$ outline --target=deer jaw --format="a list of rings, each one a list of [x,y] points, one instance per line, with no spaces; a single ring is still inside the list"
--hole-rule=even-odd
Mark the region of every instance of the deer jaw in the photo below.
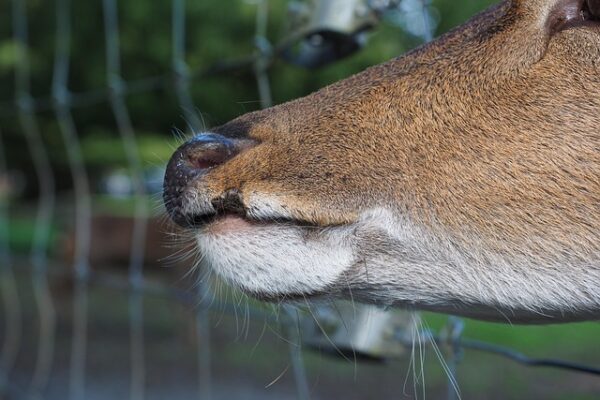
[[[230,283],[260,298],[277,298],[325,295],[352,297],[366,301],[434,310],[488,319],[553,322],[600,317],[600,97],[600,29],[597,0],[513,0],[496,6],[427,46],[325,88],[309,96],[263,111],[247,114],[181,147],[170,162],[165,181],[165,201],[170,214],[181,224],[195,230],[199,248],[214,271]]]

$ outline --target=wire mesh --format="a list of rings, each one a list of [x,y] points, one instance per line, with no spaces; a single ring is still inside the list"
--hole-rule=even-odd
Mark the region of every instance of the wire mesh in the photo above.
[[[172,66],[175,79],[174,85],[178,101],[192,133],[201,131],[204,127],[202,122],[195,110],[190,93],[190,82],[189,69],[185,59],[185,34],[186,30],[185,9],[185,0],[172,0]],[[198,380],[198,399],[208,399],[212,397],[211,390],[211,365],[209,311],[205,299],[210,298],[208,282],[200,278],[197,285],[198,296],[201,300],[195,313],[197,338]],[[197,273],[202,276],[202,264]]]
[[[202,300],[213,296],[206,282],[200,278],[196,295],[150,284],[144,280],[144,250],[149,212],[143,180],[143,174],[134,127],[125,101],[130,94],[149,92],[168,85],[173,87],[191,134],[205,127],[195,108],[190,89],[194,77],[242,68],[252,68],[255,75],[261,106],[268,107],[273,103],[268,74],[272,59],[279,51],[267,40],[268,0],[257,1],[255,54],[213,69],[191,72],[186,60],[186,0],[171,0],[171,23],[172,71],[166,74],[127,82],[122,75],[119,36],[119,18],[116,0],[102,0],[106,63],[106,88],[82,93],[72,93],[69,88],[72,5],[69,0],[56,0],[56,38],[51,93],[47,98],[31,98],[31,68],[28,52],[28,21],[25,0],[12,0],[13,39],[22,47],[17,63],[15,99],[0,104],[0,116],[16,113],[31,156],[39,190],[36,223],[31,254],[32,275],[39,322],[38,349],[31,381],[28,388],[29,396],[42,398],[52,373],[56,332],[56,318],[53,299],[49,291],[47,251],[56,195],[53,170],[36,121],[36,114],[52,110],[67,151],[68,162],[73,182],[75,206],[75,235],[73,315],[69,397],[74,400],[87,398],[86,385],[86,369],[88,361],[88,319],[89,287],[92,282],[129,292],[129,319],[130,369],[129,398],[139,400],[146,398],[146,360],[144,348],[144,297],[150,293],[159,293],[174,300],[196,306],[195,317],[196,322],[198,378],[198,399],[212,399],[211,335],[209,314],[214,306]],[[90,271],[90,255],[92,224],[91,189],[84,162],[77,128],[73,116],[73,109],[97,104],[108,101],[125,151],[135,197],[133,234],[127,282]],[[598,375],[600,369],[557,360],[532,359],[510,349],[462,338],[462,321],[451,317],[443,335],[423,334],[423,343],[448,344],[448,399],[461,398],[457,386],[456,371],[465,349],[494,353],[525,365],[551,367]],[[10,384],[10,378],[20,346],[22,323],[21,303],[12,265],[8,243],[0,243],[0,272],[5,324],[0,362],[0,390],[23,398],[25,390]],[[285,305],[283,316],[278,320],[289,343],[289,355],[298,399],[310,399],[310,391],[302,355],[299,316],[295,309]],[[1,202],[0,229],[4,237],[9,237],[8,203]],[[427,14],[422,12],[423,24],[426,28],[425,40],[431,40],[434,33]],[[253,309],[248,315],[258,320],[273,318]],[[403,336],[397,340],[399,346],[414,346],[414,337],[407,340]],[[0,141],[0,169],[7,171],[3,154],[6,150]],[[225,304],[220,309],[233,312],[234,306]],[[423,9],[429,6],[421,0]]]
[[[55,204],[54,176],[47,152],[42,141],[32,104],[30,89],[30,82],[31,76],[29,55],[27,51],[20,51],[18,60],[15,79],[16,85],[16,101],[18,109],[18,117],[31,154],[40,194],[38,204],[35,230],[31,252],[31,263],[33,267],[33,285],[40,323],[37,356],[30,387],[33,394],[42,393],[48,383],[51,373],[54,354],[54,344],[56,319],[53,301],[48,286],[47,256],[46,251]],[[28,22],[24,3],[19,1],[13,1],[13,29],[15,42],[24,49],[28,49]]]
[[[129,275],[130,293],[129,304],[130,326],[130,355],[131,369],[130,398],[140,400],[144,399],[145,383],[144,339],[143,325],[144,311],[140,288],[143,284],[143,270],[148,208],[144,198],[145,192],[143,181],[143,169],[137,151],[137,144],[132,124],[125,101],[123,90],[123,80],[121,74],[121,68],[117,4],[115,0],[103,0],[103,11],[105,31],[107,84],[110,91],[109,101],[114,115],[118,131],[121,137],[132,179],[135,198],[135,205],[132,244],[130,255]]]
[[[6,319],[4,338],[1,349],[0,358],[0,393],[6,392],[9,381],[9,377],[14,365],[19,351],[21,340],[22,323],[21,306],[15,278],[13,268],[8,241],[2,241],[0,244],[0,288],[2,295],[2,299],[4,306],[4,315]],[[4,237],[8,237],[9,233],[8,218],[8,211],[7,202],[0,200],[0,232]],[[3,141],[2,143],[0,134],[0,171],[7,171],[5,159]]]

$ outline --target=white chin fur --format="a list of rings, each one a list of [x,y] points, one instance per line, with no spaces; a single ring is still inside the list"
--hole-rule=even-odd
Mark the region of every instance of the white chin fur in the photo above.
[[[348,237],[348,228],[329,228],[317,233],[305,230],[313,228],[303,228],[282,224],[255,225],[250,228],[234,232],[200,232],[197,236],[198,246],[204,259],[217,275],[230,284],[247,292],[267,296],[279,296],[289,294],[308,294],[321,291],[337,282],[345,271],[353,264],[353,255],[350,244],[344,239]]]

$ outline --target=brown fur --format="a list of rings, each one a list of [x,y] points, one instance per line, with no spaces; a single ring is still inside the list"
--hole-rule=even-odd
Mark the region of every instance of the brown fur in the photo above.
[[[570,0],[512,0],[489,9],[461,27],[420,49],[327,87],[307,97],[262,111],[248,114],[212,131],[230,137],[251,137],[260,143],[210,171],[194,185],[215,197],[236,188],[243,198],[251,193],[275,194],[295,219],[322,226],[352,223],[365,208],[394,207],[437,234],[448,235],[463,249],[483,249],[517,258],[598,264],[600,240],[600,25],[572,26],[581,2]],[[598,1],[591,0],[592,7],[598,8]]]
[[[488,245],[541,255],[577,248],[583,251],[599,250],[600,204],[600,28],[565,30],[551,37],[541,18],[550,1],[505,3],[486,12],[432,44],[333,85],[307,97],[260,112],[248,114],[216,130],[227,136],[248,136],[261,140],[261,144],[210,173],[204,181],[216,194],[231,188],[282,195],[291,212],[299,219],[322,225],[351,222],[364,207],[393,203],[405,208],[414,218],[452,230],[470,230],[481,236]]]

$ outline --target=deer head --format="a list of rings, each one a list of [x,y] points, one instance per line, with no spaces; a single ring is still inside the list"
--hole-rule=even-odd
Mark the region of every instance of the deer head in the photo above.
[[[479,318],[534,322],[600,318],[600,0],[511,0],[491,8],[432,43],[325,88],[306,97],[262,111],[246,114],[224,125],[198,135],[178,149],[168,165],[164,186],[164,201],[173,221],[193,231],[206,262],[223,280],[259,298],[274,299],[330,295],[377,303],[433,310]]]

